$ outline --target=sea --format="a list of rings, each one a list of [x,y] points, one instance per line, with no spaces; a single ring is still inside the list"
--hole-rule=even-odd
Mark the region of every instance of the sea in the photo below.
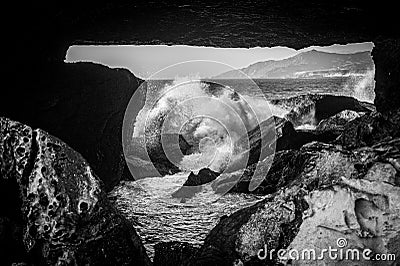
[[[184,202],[170,196],[186,181],[189,172],[182,172],[177,174],[161,177],[151,177],[133,181],[125,181],[121,183],[108,195],[121,212],[130,220],[140,236],[150,257],[154,257],[154,245],[160,242],[177,241],[188,242],[196,246],[200,246],[209,232],[218,222],[222,216],[229,215],[238,210],[254,204],[258,201],[263,199],[263,196],[244,194],[227,194],[214,198],[213,194],[206,189],[197,195],[189,201]],[[348,76],[313,79],[263,79],[250,81],[246,80],[212,80],[229,87],[240,94],[255,98],[263,97],[267,99],[283,99],[305,94],[329,94],[351,96],[363,101],[373,102],[374,96],[374,76],[370,74],[360,76]],[[172,80],[157,81],[168,85]],[[158,93],[150,90],[148,97]]]

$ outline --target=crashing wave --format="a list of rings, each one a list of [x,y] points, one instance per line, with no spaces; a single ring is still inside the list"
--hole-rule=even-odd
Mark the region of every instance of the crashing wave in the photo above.
[[[139,113],[136,119],[133,136],[135,138],[142,138],[150,158],[156,157],[159,163],[161,157],[166,158],[184,171],[196,171],[202,168],[208,168],[217,172],[222,172],[229,166],[242,163],[244,154],[235,154],[234,144],[242,136],[272,115],[267,102],[263,99],[256,99],[241,95],[226,86],[215,83],[187,78],[189,79],[177,79],[163,87],[156,96],[146,102],[145,106]],[[182,136],[191,147],[191,154],[175,155],[169,156],[165,150],[163,138],[166,134]],[[165,152],[165,157],[159,155]]]

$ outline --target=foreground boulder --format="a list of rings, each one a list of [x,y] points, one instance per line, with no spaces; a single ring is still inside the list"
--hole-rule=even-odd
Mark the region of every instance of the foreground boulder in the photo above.
[[[118,213],[108,200],[101,183],[85,160],[76,152],[56,138],[39,129],[34,130],[28,126],[0,117],[0,202],[1,206],[0,211],[1,222],[0,239],[5,264],[20,263],[43,265],[150,265],[149,260],[139,237],[129,222]]]
[[[278,189],[257,204],[239,211],[222,220],[209,234],[196,256],[190,260],[190,265],[271,265],[290,262],[277,257],[276,251],[270,256],[268,251],[294,249],[299,250],[314,249],[318,256],[325,247],[338,248],[337,243],[338,238],[344,238],[347,244],[344,248],[361,250],[368,249],[372,250],[371,257],[378,253],[393,254],[398,258],[400,254],[400,177],[400,138],[378,143],[371,147],[365,147],[350,151],[344,149],[340,146],[324,144],[316,142],[306,145],[299,150],[287,155],[301,169],[296,173],[287,174],[288,169],[276,170],[274,179]],[[343,265],[355,263],[350,260],[332,260],[327,256],[318,261],[326,264],[333,263]],[[315,260],[291,260],[291,264],[315,264]],[[374,261],[370,261],[360,258],[361,265],[373,265]],[[381,265],[390,265],[394,261],[385,261]],[[272,178],[269,172],[264,179]],[[268,250],[266,256],[264,250],[266,246]]]

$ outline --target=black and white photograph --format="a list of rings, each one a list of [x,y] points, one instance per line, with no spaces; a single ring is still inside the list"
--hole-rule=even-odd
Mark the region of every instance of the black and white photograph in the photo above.
[[[358,0],[306,1],[283,0],[213,1],[125,1],[110,2],[66,1],[51,3],[13,3],[4,12],[12,16],[5,23],[5,80],[0,97],[0,265],[26,266],[31,265],[253,266],[260,265],[400,265],[400,36],[395,5],[385,1],[373,3]]]

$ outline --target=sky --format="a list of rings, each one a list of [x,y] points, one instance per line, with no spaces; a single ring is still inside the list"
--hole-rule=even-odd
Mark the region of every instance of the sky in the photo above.
[[[140,45],[142,46],[128,45],[84,46],[72,46],[68,49],[65,62],[78,62],[80,61],[100,63],[113,68],[118,67],[129,69],[135,75],[143,79],[153,78],[164,79],[172,79],[176,77],[178,72],[180,76],[194,75],[204,78],[214,76],[233,69],[243,68],[257,62],[271,60],[279,60],[291,57],[301,52],[308,51],[313,49],[326,52],[335,53],[352,53],[372,50],[373,46],[372,42],[360,43],[342,45],[337,44],[330,46],[323,47],[317,46],[313,46],[300,50],[284,47],[274,47],[270,48],[266,47],[244,48],[223,48],[188,46],[180,45],[175,46],[157,45]],[[194,60],[201,60],[218,62],[220,63],[202,63],[180,64],[180,63]],[[172,68],[164,69],[172,65],[176,65]]]

